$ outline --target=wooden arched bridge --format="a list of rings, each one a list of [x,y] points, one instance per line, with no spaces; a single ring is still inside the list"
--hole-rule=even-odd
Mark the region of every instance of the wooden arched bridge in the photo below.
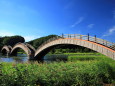
[[[39,46],[37,50],[29,44],[25,43],[18,43],[15,45],[14,46],[12,49],[11,46],[6,46],[6,45],[2,48],[1,52],[4,53],[5,53],[6,50],[7,55],[15,55],[17,54],[17,50],[20,48],[24,50],[28,56],[30,58],[28,59],[33,59],[40,60],[52,49],[56,46],[63,45],[76,45],[88,48],[92,50],[96,51],[105,55],[115,60],[115,43],[110,42],[103,39],[98,38],[95,36],[96,37],[92,37],[88,35],[72,34],[67,34],[63,35],[62,33],[62,36],[60,36],[54,37],[50,39],[45,42],[40,46]]]

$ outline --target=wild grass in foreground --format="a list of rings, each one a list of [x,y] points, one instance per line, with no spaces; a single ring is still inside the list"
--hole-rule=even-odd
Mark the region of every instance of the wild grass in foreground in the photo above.
[[[100,60],[89,60],[83,61],[79,60],[74,62],[75,61],[61,62],[57,63],[57,62],[46,64],[48,63],[41,64],[43,63],[25,63],[21,64],[9,63],[1,63],[0,66],[0,86],[102,86],[105,84],[111,84],[111,85],[115,83],[115,61],[109,58],[104,57],[100,57]],[[81,57],[79,58],[83,58],[85,57]]]

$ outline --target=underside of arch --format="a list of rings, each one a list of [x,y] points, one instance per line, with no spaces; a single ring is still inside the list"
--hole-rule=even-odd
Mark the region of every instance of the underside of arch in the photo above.
[[[29,58],[31,54],[31,53],[30,49],[23,43],[19,43],[17,44],[13,47],[11,52],[10,55],[12,55],[16,56],[19,49],[21,49],[26,53]]]
[[[28,54],[23,48],[17,47],[14,49],[13,50],[10,55],[15,56],[17,56],[17,54],[20,48],[21,49],[28,55]]]
[[[9,51],[5,50],[7,49],[2,49],[1,53],[4,55],[7,55]]]
[[[43,60],[43,57],[51,50],[55,47],[61,45],[59,44],[57,45],[55,45],[48,47],[39,53],[34,57],[34,59],[41,60]]]
[[[4,55],[9,55],[11,50],[10,50],[9,46],[5,46],[7,45],[3,46],[2,50],[1,48],[1,53]]]
[[[35,59],[39,60],[43,60],[43,57],[53,49],[56,47],[64,45],[74,47],[74,49],[77,45],[78,46],[80,45],[68,44],[56,44],[58,45],[54,45],[46,48],[38,54],[35,56]],[[81,47],[83,47],[82,45]],[[67,48],[69,48],[68,46]],[[86,48],[85,46],[84,48]],[[89,48],[88,47],[88,49],[89,49]]]

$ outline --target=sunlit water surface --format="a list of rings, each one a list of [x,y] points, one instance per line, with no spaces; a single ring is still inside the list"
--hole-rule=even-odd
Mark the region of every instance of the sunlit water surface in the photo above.
[[[16,56],[4,56],[0,54],[0,62],[11,62],[22,63],[30,61],[29,59],[28,61],[28,58],[26,54],[19,54]],[[43,59],[44,62],[48,62],[59,61],[63,61],[61,60],[66,61],[67,60],[67,56],[65,55],[46,55]]]

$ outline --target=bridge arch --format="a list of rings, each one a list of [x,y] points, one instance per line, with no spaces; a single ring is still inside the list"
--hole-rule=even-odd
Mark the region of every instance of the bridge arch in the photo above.
[[[8,45],[8,46],[11,52],[12,49],[12,46]]]
[[[22,43],[18,43],[15,45],[14,46],[12,49],[10,54],[13,55],[17,55],[18,48],[19,49],[20,49],[24,50],[27,55],[29,58],[29,60],[32,56],[32,53],[30,49],[28,48],[26,44]]]
[[[64,44],[68,44],[82,46],[90,49],[96,51],[105,55],[115,60],[115,50],[113,50],[105,46],[98,43],[93,42],[86,40],[71,38],[61,38],[54,40],[50,41],[47,43],[46,43],[43,45],[39,47],[38,48],[36,51],[34,58],[40,60],[46,55],[49,51],[50,50],[55,46],[61,45]]]
[[[34,57],[34,53],[35,55],[36,50],[33,46],[27,43],[24,44],[30,49],[31,53],[31,57]]]
[[[27,43],[24,44],[31,50],[31,51],[35,53],[36,49],[31,45]]]
[[[3,46],[2,50],[1,48],[1,53],[4,55],[9,55],[11,50],[12,50],[12,47],[10,46],[4,45],[6,46]]]

